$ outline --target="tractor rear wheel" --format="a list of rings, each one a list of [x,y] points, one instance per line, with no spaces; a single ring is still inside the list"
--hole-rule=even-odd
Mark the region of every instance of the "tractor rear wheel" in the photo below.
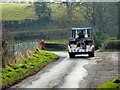
[[[69,57],[72,58],[76,57],[75,56],[75,54],[73,53],[69,53]]]
[[[94,52],[90,52],[89,55],[89,57],[94,57]]]

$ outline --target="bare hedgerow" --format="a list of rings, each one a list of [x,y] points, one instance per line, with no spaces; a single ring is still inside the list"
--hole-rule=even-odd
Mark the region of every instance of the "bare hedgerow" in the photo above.
[[[12,35],[10,34],[9,29],[5,28],[4,23],[2,26],[2,66],[3,68],[10,65],[11,61],[12,60],[9,60],[13,58],[13,54],[12,52],[11,54],[12,50],[10,50],[10,46],[11,48],[10,44],[9,44],[12,39]]]

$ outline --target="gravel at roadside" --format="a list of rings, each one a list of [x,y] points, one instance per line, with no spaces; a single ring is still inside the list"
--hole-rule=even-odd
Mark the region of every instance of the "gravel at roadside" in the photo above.
[[[95,57],[90,59],[91,61],[91,63],[90,64],[85,66],[85,68],[88,72],[88,76],[85,78],[84,79],[80,84],[80,85],[83,84],[84,84],[84,87],[87,88],[96,88],[100,85],[108,81],[113,79],[118,78],[118,52],[97,52]]]

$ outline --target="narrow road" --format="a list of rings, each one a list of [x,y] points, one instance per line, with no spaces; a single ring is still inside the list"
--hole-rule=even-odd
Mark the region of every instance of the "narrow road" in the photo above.
[[[88,55],[84,55],[76,56],[76,58],[69,58],[68,53],[66,52],[62,52],[58,51],[60,52],[52,52],[60,56],[61,58],[51,65],[49,65],[41,71],[35,75],[28,78],[29,79],[24,80],[20,83],[14,86],[13,88],[17,87],[18,88],[95,88],[99,86],[101,84],[112,79],[117,78],[118,78],[118,69],[117,65],[118,59],[118,54],[117,52],[111,53],[113,52],[100,52],[95,54],[95,57],[89,58]]]

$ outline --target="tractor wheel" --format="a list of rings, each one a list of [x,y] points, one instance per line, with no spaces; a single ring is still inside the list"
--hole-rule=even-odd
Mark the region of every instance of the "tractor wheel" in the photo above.
[[[90,52],[89,55],[89,57],[94,57],[94,52]]]
[[[75,56],[75,54],[73,53],[69,53],[69,57],[72,58],[76,57]]]

